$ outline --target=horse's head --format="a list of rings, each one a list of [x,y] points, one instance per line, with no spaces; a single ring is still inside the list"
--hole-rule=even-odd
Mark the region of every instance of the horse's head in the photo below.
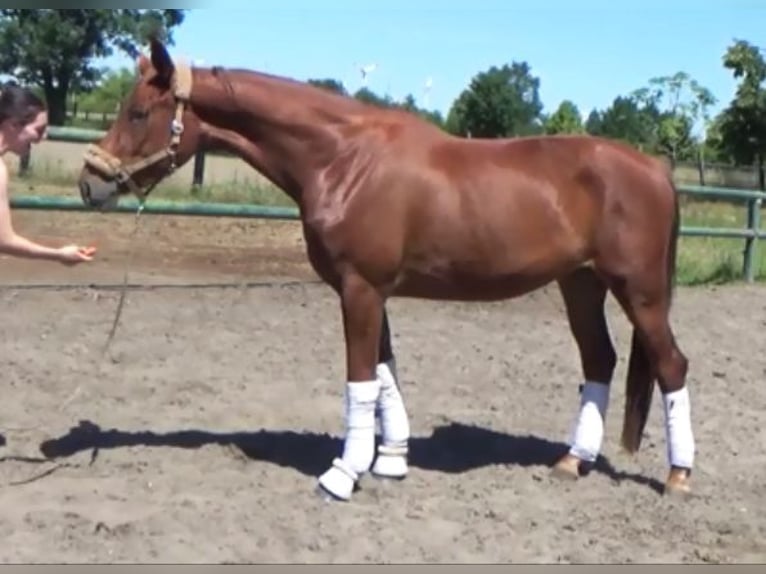
[[[116,205],[120,195],[132,192],[140,199],[144,199],[154,186],[188,160],[196,151],[200,138],[200,121],[187,107],[192,81],[191,69],[187,65],[175,64],[162,43],[157,40],[151,40],[151,58],[141,55],[138,60],[138,79],[132,91],[122,103],[118,117],[98,144],[89,146],[85,154],[84,165],[79,178],[79,188],[84,203],[90,207],[104,208]]]

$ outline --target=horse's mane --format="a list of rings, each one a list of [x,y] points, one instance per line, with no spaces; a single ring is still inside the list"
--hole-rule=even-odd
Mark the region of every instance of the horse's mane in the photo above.
[[[218,65],[207,68],[211,75],[224,83],[228,92],[233,95],[234,89],[231,84],[232,80],[246,84],[250,81],[268,84],[310,101],[309,105],[333,113],[345,114],[357,116],[374,116],[380,119],[387,118],[395,122],[402,120],[405,115],[408,122],[416,122],[429,129],[439,129],[423,118],[404,109],[383,107],[357,99],[351,95],[337,92],[297,79],[247,68],[229,68]]]
[[[389,110],[357,99],[350,95],[340,93],[293,78],[246,68],[227,68],[223,66],[217,65],[208,69],[212,75],[225,83],[229,82],[229,76],[246,84],[249,80],[269,83],[280,88],[291,90],[302,95],[309,94],[313,100],[335,108],[358,112],[384,112]]]

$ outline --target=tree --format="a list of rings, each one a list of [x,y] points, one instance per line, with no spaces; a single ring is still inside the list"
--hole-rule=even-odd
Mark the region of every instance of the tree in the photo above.
[[[118,111],[119,106],[124,99],[132,89],[137,79],[136,71],[125,68],[119,70],[108,72],[103,79],[95,89],[81,97],[79,102],[79,106],[83,111],[106,113],[114,112]]]
[[[470,134],[464,126],[463,119],[466,115],[465,108],[465,98],[461,94],[453,103],[448,112],[445,122],[445,127],[446,131],[454,135],[468,136]]]
[[[322,79],[309,79],[307,83],[314,86],[326,89],[333,92],[343,95],[348,95],[346,90],[342,82],[332,78],[324,78]]]
[[[468,88],[462,92],[455,102],[448,118],[448,128],[452,133],[490,138],[526,135],[541,132],[540,116],[543,107],[539,95],[540,79],[532,75],[529,65],[525,62],[513,62],[510,66],[506,64],[501,67],[494,66],[474,76]]]
[[[671,164],[675,165],[678,159],[692,157],[698,149],[709,126],[710,117],[708,111],[710,107],[716,103],[716,99],[710,90],[702,86],[687,73],[680,71],[673,75],[650,78],[648,86],[634,91],[632,96],[645,107],[659,110],[656,138],[658,149],[670,156]],[[703,138],[695,138],[692,133],[694,126],[702,122]]]
[[[421,111],[417,104],[415,97],[411,94],[408,94],[403,101],[398,104],[400,108],[411,113],[417,114]]]
[[[627,96],[617,96],[609,107],[602,111],[595,110],[590,114],[586,126],[588,133],[625,141],[643,150],[652,151],[656,148],[656,127],[659,116],[658,111],[651,106],[641,106],[634,98]]]
[[[444,129],[444,120],[442,116],[438,111],[432,110],[428,110],[419,107],[413,95],[409,94],[401,101],[394,100],[390,95],[381,96],[373,91],[366,87],[362,87],[352,96],[356,99],[369,104],[384,108],[393,109],[400,109],[418,116],[423,119],[432,123],[438,127]]]
[[[544,131],[548,134],[557,134],[561,133],[566,134],[583,133],[585,130],[579,110],[575,104],[568,100],[563,100],[555,112],[544,121]]]
[[[595,109],[589,114],[584,126],[586,133],[593,135],[603,135],[603,113]]]
[[[734,99],[722,113],[718,124],[722,146],[739,165],[751,165],[756,162],[759,169],[760,188],[766,188],[764,173],[764,158],[766,154],[766,91],[763,84],[766,79],[766,62],[757,47],[745,41],[738,40],[728,48],[723,58],[724,67],[731,70],[735,78],[740,79]]]
[[[172,44],[171,28],[182,24],[184,17],[184,10],[82,9],[2,9],[0,13],[0,73],[15,75],[21,82],[42,87],[49,110],[49,119],[52,126],[65,123],[67,94],[73,90],[90,90],[105,72],[93,65],[93,59],[110,56],[116,48],[133,55],[137,54],[134,43],[144,41],[150,32],[155,32],[168,43]]]
[[[401,109],[418,116],[444,130],[444,119],[439,111],[422,108],[418,106],[415,98],[412,94],[408,94],[402,101],[394,104],[394,106]]]
[[[722,133],[722,126],[724,119],[724,114],[722,113],[712,119],[708,127],[706,137],[702,145],[701,155],[708,161],[722,163],[734,163],[731,155],[724,145]],[[704,181],[704,173],[701,181]]]
[[[377,106],[387,108],[393,107],[394,103],[390,96],[380,96],[370,89],[366,87],[362,87],[354,93],[353,97],[363,102]]]

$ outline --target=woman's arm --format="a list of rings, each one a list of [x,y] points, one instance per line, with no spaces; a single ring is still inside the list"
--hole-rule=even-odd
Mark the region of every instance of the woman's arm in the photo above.
[[[90,261],[94,250],[88,249],[82,249],[76,246],[66,246],[59,248],[52,248],[36,243],[17,234],[13,228],[12,224],[10,206],[8,196],[8,173],[6,163],[0,159],[0,252],[14,256],[29,258],[53,260],[65,263],[75,263],[81,261]]]

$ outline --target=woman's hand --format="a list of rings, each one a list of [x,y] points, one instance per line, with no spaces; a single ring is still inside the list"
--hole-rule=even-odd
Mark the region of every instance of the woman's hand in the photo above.
[[[58,258],[61,263],[68,265],[75,265],[84,262],[91,261],[96,251],[96,247],[86,247],[75,245],[67,245],[58,249]]]

